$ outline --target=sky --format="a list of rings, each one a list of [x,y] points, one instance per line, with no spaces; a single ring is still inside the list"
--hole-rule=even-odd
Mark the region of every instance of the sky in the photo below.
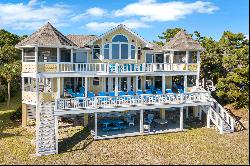
[[[84,35],[88,34],[99,35],[119,24],[124,24],[149,41],[158,40],[157,36],[162,34],[166,29],[178,27],[186,29],[188,33],[192,33],[196,30],[200,32],[202,36],[209,36],[217,40],[221,37],[223,31],[228,30],[236,33],[241,32],[249,37],[249,0],[161,0],[73,0],[52,0],[22,0],[0,0],[0,28],[19,35],[30,35],[48,21],[64,34],[80,34]]]

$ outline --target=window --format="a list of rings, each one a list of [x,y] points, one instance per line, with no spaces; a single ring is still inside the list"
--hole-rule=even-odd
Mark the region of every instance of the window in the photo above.
[[[93,85],[99,86],[99,77],[94,77],[93,80]]]
[[[142,59],[141,58],[141,53],[142,55],[141,49],[142,48],[138,47],[138,54],[137,52],[138,56],[138,60]]]
[[[133,45],[131,45],[131,59],[135,59],[135,46]]]
[[[119,52],[120,45],[118,44],[112,44],[112,59],[119,59],[119,55],[120,51]]]
[[[109,44],[105,44],[104,47],[104,59],[109,59]]]
[[[74,63],[87,63],[87,52],[76,52],[73,54],[74,58]]]
[[[121,59],[128,59],[128,44],[121,44]]]
[[[124,35],[117,35],[113,37],[112,42],[126,42],[127,44],[128,40]]]
[[[41,62],[57,62],[57,49],[55,48],[39,48],[38,51],[38,61]]]
[[[33,48],[24,48],[23,51],[23,62],[35,62],[35,49]]]
[[[60,57],[61,55],[60,62],[71,62],[71,51],[70,50],[62,49],[61,48]]]
[[[97,45],[95,45],[93,49],[92,55],[93,53],[93,59],[99,59],[99,56],[98,58],[97,54],[100,55],[100,47]]]
[[[149,53],[146,53],[146,63],[153,63],[153,54]]]
[[[188,62],[189,63],[197,63],[197,51],[189,51]]]
[[[186,51],[176,51],[174,52],[173,63],[185,63],[186,55]]]

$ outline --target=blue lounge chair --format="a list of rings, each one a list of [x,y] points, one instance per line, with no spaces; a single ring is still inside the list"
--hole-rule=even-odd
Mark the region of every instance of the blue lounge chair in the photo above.
[[[98,92],[98,96],[106,96],[106,93],[104,92]]]
[[[76,97],[76,93],[72,91],[74,90],[70,89],[66,89],[66,92],[72,97]]]
[[[166,89],[166,92],[169,94],[173,94],[173,93],[172,89]]]
[[[153,94],[151,90],[147,90],[145,94]]]
[[[156,90],[156,94],[163,94],[161,90]]]
[[[143,91],[142,90],[138,90],[137,93],[137,95],[142,95],[143,93]]]
[[[136,94],[132,91],[128,91],[128,95],[134,95]]]
[[[117,93],[119,94],[117,95],[122,96],[127,94],[123,91],[121,91]]]
[[[90,98],[95,97],[95,94],[93,92],[89,92],[88,90],[87,95],[87,97]]]
[[[79,90],[80,93],[84,93],[85,92],[85,88],[84,87],[80,87]]]
[[[178,89],[178,93],[184,93],[183,89]]]

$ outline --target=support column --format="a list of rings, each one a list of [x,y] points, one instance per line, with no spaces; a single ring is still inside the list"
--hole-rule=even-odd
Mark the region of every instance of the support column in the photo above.
[[[186,108],[186,119],[188,119],[188,112],[189,114],[188,109],[188,105]]]
[[[102,91],[105,92],[106,92],[106,77],[101,78],[103,79],[103,87]]]
[[[61,78],[62,82],[62,96],[64,96],[64,77]]]
[[[138,76],[136,76],[135,79],[135,92],[139,91],[138,90]]]
[[[140,133],[143,134],[144,133],[144,129],[143,122],[144,124],[143,119],[144,121],[143,116],[143,109],[141,109],[140,112]]]
[[[97,124],[97,115],[98,115],[96,111],[95,114],[95,136],[94,137],[96,140],[97,136],[97,130],[98,132],[97,127],[98,127]]]
[[[73,48],[71,48],[71,63],[73,63]]]
[[[165,86],[166,82],[165,79],[165,75],[163,75],[162,78],[162,92],[164,95],[166,90]]]
[[[22,127],[26,127],[27,125],[27,105],[23,103],[22,104]]]
[[[153,76],[152,81],[152,85],[155,90],[155,76]]]
[[[127,77],[127,91],[131,91],[131,77]]]
[[[173,61],[174,51],[170,51],[170,70],[173,71]]]
[[[183,107],[181,107],[180,110],[180,130],[183,130]]]
[[[210,111],[210,107],[207,112],[207,128],[210,128],[210,113],[211,115]]]
[[[84,126],[87,127],[88,125],[88,113],[84,113]]]
[[[160,118],[163,120],[165,120],[165,112],[166,112],[165,108],[161,108],[160,111]]]
[[[187,91],[187,75],[184,75],[184,93],[188,92]]]
[[[198,105],[197,107],[199,114],[199,120],[203,119],[202,118],[202,111]]]
[[[113,91],[113,77],[108,77],[108,90],[109,92]]]
[[[60,58],[60,48],[57,48],[57,72],[59,72],[59,68]]]
[[[88,77],[85,77],[85,97],[87,97],[88,87]]]
[[[58,77],[57,80],[57,98],[60,98],[60,88],[61,90],[60,85],[60,77]]]
[[[199,85],[200,69],[200,51],[197,51],[197,70],[196,83],[196,87],[200,86]]]
[[[58,141],[59,137],[58,128],[58,116],[53,117],[55,118],[55,138],[56,150],[56,154],[58,154]]]
[[[115,96],[118,96],[118,77],[115,77]]]

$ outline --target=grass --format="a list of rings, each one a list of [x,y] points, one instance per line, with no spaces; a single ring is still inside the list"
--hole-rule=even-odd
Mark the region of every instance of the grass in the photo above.
[[[16,97],[12,98],[12,105],[8,108],[4,105],[0,103],[0,163],[3,164],[249,164],[249,155],[248,130],[231,134],[220,135],[216,130],[203,128],[191,129],[186,132],[153,135],[123,138],[108,140],[93,141],[86,130],[81,127],[68,128],[68,130],[60,129],[60,137],[65,137],[59,144],[62,154],[39,157],[34,157],[35,150],[35,146],[30,143],[34,137],[34,133],[28,132],[26,128],[22,128],[20,122],[11,122],[9,119],[10,114],[20,105],[20,96]]]

